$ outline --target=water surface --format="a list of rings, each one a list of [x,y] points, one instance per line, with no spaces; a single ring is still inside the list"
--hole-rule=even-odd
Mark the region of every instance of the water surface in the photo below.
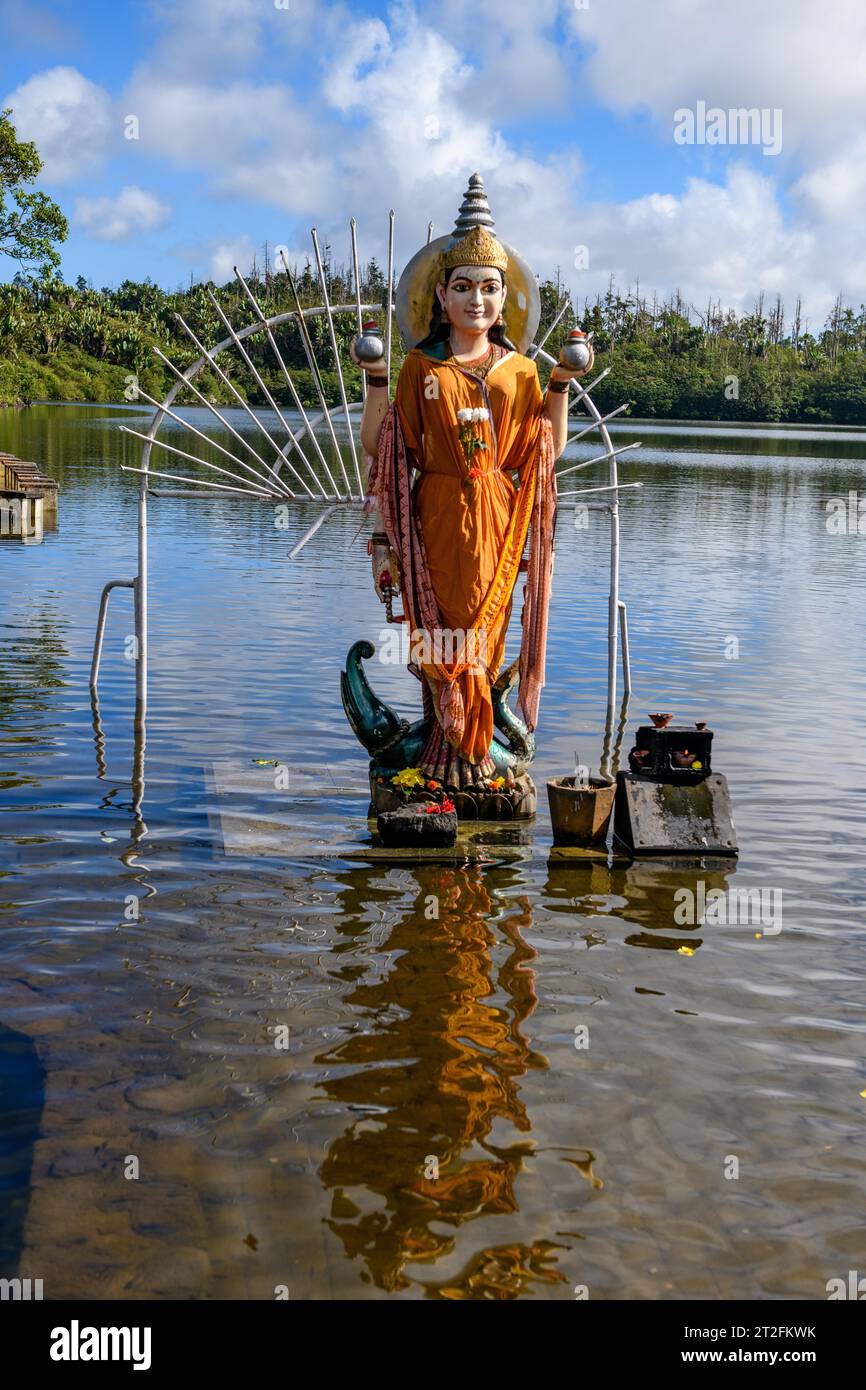
[[[0,542],[0,987],[2,1267],[44,1280],[46,1297],[291,1298],[573,1299],[580,1285],[594,1298],[824,1298],[826,1281],[864,1265],[864,757],[863,753],[865,536],[828,534],[826,500],[864,489],[865,434],[857,431],[630,423],[616,429],[616,443],[645,439],[620,471],[645,486],[622,500],[622,596],[628,601],[634,683],[627,740],[652,709],[715,729],[714,764],[730,781],[741,853],[735,872],[711,866],[564,864],[552,856],[544,780],[601,757],[606,679],[607,522],[599,512],[581,530],[560,510],[546,686],[533,777],[541,790],[539,818],[526,835],[488,836],[484,862],[415,866],[366,858],[366,758],[341,713],[338,675],[351,642],[383,630],[355,513],[333,517],[297,562],[286,555],[318,510],[303,504],[280,530],[271,505],[246,498],[150,501],[150,662],[143,786],[132,787],[134,693],[131,594],[112,597],[95,731],[87,678],[101,585],[135,573],[136,481],[117,467],[139,457],[118,423],[147,424],[144,413],[119,407],[41,407],[0,413],[0,448],[36,460],[61,483],[60,526],[39,545]],[[780,932],[752,924],[677,924],[674,893],[697,886],[778,889],[784,906]],[[370,683],[409,718],[418,717],[417,684],[402,668],[371,662]],[[275,787],[272,759],[289,769],[288,786]],[[588,469],[569,488],[605,481]],[[599,450],[586,440],[572,461]]]

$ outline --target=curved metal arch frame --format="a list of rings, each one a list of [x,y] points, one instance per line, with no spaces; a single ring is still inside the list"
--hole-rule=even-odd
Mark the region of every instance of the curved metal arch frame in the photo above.
[[[258,333],[271,331],[288,322],[327,315],[332,335],[334,314],[354,313],[359,324],[363,312],[381,312],[385,305],[360,303],[359,295],[355,304],[313,306],[256,319],[207,350],[183,371],[155,412],[144,440],[139,472],[138,543],[138,574],[132,581],[113,580],[103,587],[89,683],[95,718],[98,722],[98,679],[109,595],[115,587],[133,588],[137,650],[136,673],[136,727],[144,728],[146,718],[148,635],[147,608],[147,496],[229,496],[232,490],[213,487],[209,494],[150,488],[150,460],[156,437],[179,393],[222,353]],[[608,485],[558,494],[558,501],[600,493],[614,494],[608,502],[583,504],[608,513],[610,524],[610,584],[608,604],[608,652],[606,733],[600,771],[610,781],[611,746],[617,687],[618,639],[621,635],[624,698],[613,757],[615,765],[625,725],[625,715],[632,688],[626,606],[619,593],[619,492],[626,488],[641,488],[642,483],[619,483],[617,455],[640,446],[638,442],[615,449],[605,422],[625,409],[625,405],[603,417],[591,396],[592,389],[609,372],[608,368],[586,387],[569,384],[577,393],[570,405],[583,404],[591,424],[570,439],[581,438],[597,427],[605,452],[561,471],[560,476],[607,460]],[[326,509],[288,554],[294,559],[330,516],[345,505],[359,505],[364,497],[335,491],[331,496],[287,497],[295,503],[326,502]],[[306,417],[293,438],[301,440],[327,419],[333,439],[333,418],[342,412],[346,419],[363,408],[366,390],[360,401],[347,402],[339,360],[342,404]],[[555,360],[542,346],[567,306],[567,300],[539,345],[530,346],[527,354],[553,365]],[[388,285],[393,292],[393,216],[391,212]],[[287,461],[285,449],[278,449],[277,474]],[[133,781],[143,789],[143,768],[134,772]],[[246,494],[272,500],[274,495],[245,489]],[[387,355],[390,364],[391,318],[388,314]]]
[[[176,398],[186,385],[191,384],[206,366],[211,365],[220,354],[235,346],[235,337],[229,335],[196,359],[173,384],[150,423],[141,457],[142,471],[151,476],[157,476],[150,468],[150,460],[157,434]],[[261,320],[257,319],[236,331],[236,338],[243,341],[257,333],[278,327],[299,317],[296,310],[290,310]],[[327,308],[323,306],[313,306],[302,310],[304,319],[325,315],[333,316],[344,313],[382,312],[384,306],[380,304],[346,304]],[[323,498],[292,498],[297,501],[322,500],[348,502],[359,500],[353,493]],[[174,490],[166,489],[154,490],[144,481],[148,492],[156,496],[174,496]],[[311,424],[318,424],[325,420],[325,412],[320,410]],[[302,424],[295,437],[303,437],[307,432],[307,424]],[[335,406],[328,413],[332,419],[341,411],[342,406]],[[364,404],[351,401],[350,408]],[[206,494],[183,494],[189,496]]]
[[[640,489],[641,482],[623,484],[619,482],[617,458],[620,454],[640,447],[639,441],[616,450],[605,422],[625,407],[603,417],[591,396],[591,389],[610,371],[609,367],[586,388],[576,387],[577,393],[574,404],[583,404],[591,420],[591,428],[597,428],[604,448],[603,454],[563,470],[560,476],[606,460],[608,464],[608,484],[604,486],[557,494],[559,500],[608,492],[614,494],[601,508],[609,513],[610,531],[610,581],[608,611],[607,728],[612,728],[615,711],[617,686],[618,635],[622,641],[623,692],[626,704],[632,691],[626,603],[620,598],[619,579],[620,539],[619,516],[619,493],[625,489]],[[540,348],[538,354],[552,365],[556,359]],[[609,775],[609,760],[602,758],[602,775]]]

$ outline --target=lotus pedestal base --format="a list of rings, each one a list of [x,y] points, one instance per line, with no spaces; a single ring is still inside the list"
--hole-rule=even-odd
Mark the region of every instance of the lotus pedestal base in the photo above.
[[[515,779],[514,785],[500,790],[454,790],[447,788],[434,792],[418,790],[408,796],[408,804],[421,804],[440,803],[446,797],[452,799],[459,821],[499,821],[528,820],[537,814],[537,792],[531,777],[526,773]],[[379,783],[372,769],[370,774],[371,802],[368,816],[372,818],[386,811],[392,811],[407,803],[401,792],[387,782]]]

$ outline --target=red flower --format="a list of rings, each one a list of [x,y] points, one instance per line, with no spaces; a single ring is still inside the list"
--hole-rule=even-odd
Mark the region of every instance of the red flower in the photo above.
[[[444,812],[452,812],[455,810],[455,806],[453,802],[450,798],[444,798],[440,808]]]

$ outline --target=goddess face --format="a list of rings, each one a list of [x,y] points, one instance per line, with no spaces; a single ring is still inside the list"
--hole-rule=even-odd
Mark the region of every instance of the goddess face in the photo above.
[[[501,273],[497,268],[478,266],[458,266],[453,270],[446,286],[436,285],[436,293],[453,326],[469,334],[479,334],[487,331],[496,324],[507,294]]]

